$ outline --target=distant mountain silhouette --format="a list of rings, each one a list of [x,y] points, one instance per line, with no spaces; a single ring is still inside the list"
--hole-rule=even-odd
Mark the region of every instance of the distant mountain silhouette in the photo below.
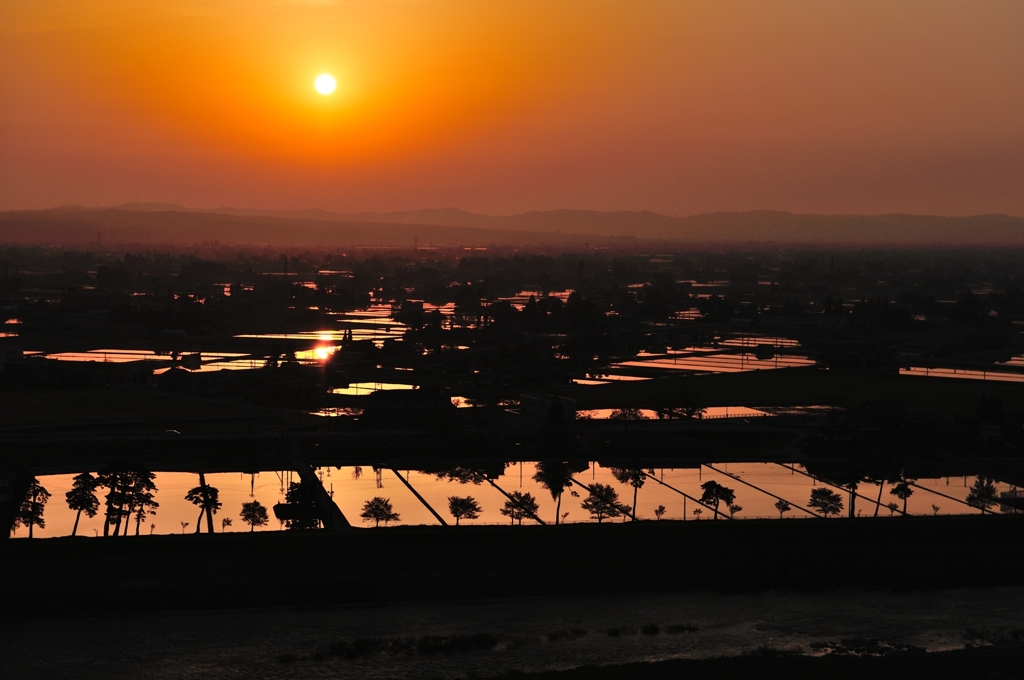
[[[0,213],[0,243],[76,246],[95,244],[186,245],[215,242],[226,245],[260,245],[302,247],[354,247],[411,247],[415,245],[466,246],[595,243],[635,241],[634,237],[612,237],[456,227],[442,225],[402,224],[265,216],[239,216],[214,212],[185,210],[180,208],[173,210],[108,208],[104,209],[68,208],[34,211],[13,211]]]
[[[278,246],[365,246],[460,245],[596,244],[640,240],[693,243],[769,243],[840,245],[1024,245],[1024,218],[1001,215],[950,217],[893,214],[872,216],[795,214],[769,211],[706,214],[679,218],[648,212],[560,210],[531,212],[506,216],[480,215],[453,208],[380,213],[335,213],[319,210],[283,211],[225,208],[210,210],[191,209],[175,204],[132,203],[114,208],[93,209],[78,207],[0,213],[0,242],[73,245],[87,243],[190,244],[213,241],[225,244],[264,244]]]

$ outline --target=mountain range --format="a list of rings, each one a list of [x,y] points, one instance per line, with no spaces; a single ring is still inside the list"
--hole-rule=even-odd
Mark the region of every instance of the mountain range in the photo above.
[[[565,210],[536,211],[504,216],[476,214],[453,208],[377,213],[342,213],[319,210],[279,211],[228,208],[194,209],[174,204],[132,203],[110,208],[87,208],[71,206],[45,210],[0,212],[0,243],[40,244],[74,246],[93,243],[189,245],[214,241],[230,245],[410,247],[414,245],[469,245],[484,246],[567,245],[653,242],[706,244],[909,245],[1024,245],[1024,218],[996,214],[961,217],[896,214],[866,216],[805,214],[771,211],[709,213],[685,217],[673,217],[650,212]]]

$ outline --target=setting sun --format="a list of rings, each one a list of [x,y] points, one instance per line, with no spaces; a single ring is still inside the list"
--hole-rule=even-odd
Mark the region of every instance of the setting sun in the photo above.
[[[336,88],[336,81],[330,74],[322,74],[315,79],[315,89],[322,95],[328,95],[334,92]]]

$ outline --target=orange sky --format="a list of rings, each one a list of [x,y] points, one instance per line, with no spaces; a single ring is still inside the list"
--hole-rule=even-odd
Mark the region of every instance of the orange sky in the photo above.
[[[1024,213],[1024,2],[990,1],[652,0],[44,0],[0,0],[0,210],[74,203],[95,206],[135,201],[175,201],[198,207],[325,208],[335,210],[388,210],[451,206],[492,214],[558,208],[641,209],[680,215],[719,210],[781,209],[799,212]],[[312,81],[322,71],[335,75],[340,87],[330,98],[316,94]]]

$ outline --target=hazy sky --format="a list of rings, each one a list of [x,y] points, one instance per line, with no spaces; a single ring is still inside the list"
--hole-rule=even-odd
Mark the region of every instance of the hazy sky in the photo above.
[[[190,206],[388,210],[451,206],[492,214],[556,208],[643,209],[678,215],[724,210],[779,209],[799,212],[972,214],[997,212],[1024,215],[1024,3],[1020,0],[745,0],[168,0],[0,0],[0,210],[62,204],[107,205],[133,201],[177,201]],[[319,73],[333,73],[340,87],[328,98],[315,93],[312,82]]]

